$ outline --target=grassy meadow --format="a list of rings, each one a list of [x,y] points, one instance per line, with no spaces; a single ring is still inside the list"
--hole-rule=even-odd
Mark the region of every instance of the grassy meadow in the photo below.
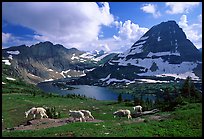
[[[118,118],[119,117],[114,118],[112,113],[119,109],[128,109],[133,111],[132,106],[134,106],[134,102],[127,102],[123,101],[119,103],[116,101],[100,101],[86,98],[82,97],[71,96],[66,96],[62,97],[57,95],[47,94],[37,88],[33,85],[27,84],[18,78],[17,77],[15,81],[7,80],[6,77],[10,77],[5,71],[2,75],[2,82],[6,83],[2,85],[2,136],[5,137],[61,137],[59,136],[68,137],[202,137],[202,103],[191,103],[187,102],[181,105],[177,106],[174,111],[161,111],[153,115],[170,115],[167,119],[159,121],[151,120],[148,115],[141,116],[144,120],[144,122],[137,122],[138,118],[129,119],[129,121],[126,117]],[[93,123],[95,122],[81,122],[69,123],[65,125],[57,127],[53,127],[45,129],[20,131],[14,130],[4,130],[6,129],[18,126],[19,125],[24,124],[29,120],[33,118],[31,114],[26,120],[24,112],[35,106],[36,107],[40,106],[45,107],[55,107],[56,111],[60,112],[60,118],[68,118],[68,111],[71,110],[86,109],[91,111],[95,119],[101,120],[104,122]],[[37,118],[40,118],[38,114]]]
[[[55,127],[32,131],[34,130],[20,131],[2,131],[2,136],[7,137],[54,137],[59,136],[90,137],[155,137],[178,137],[202,137],[202,103],[188,103],[182,106],[176,108],[176,110],[171,112],[159,112],[160,115],[170,114],[170,117],[168,119],[161,121],[157,121],[148,119],[148,115],[142,116],[146,121],[139,123],[135,122],[137,118],[129,119],[129,121],[126,117],[118,118],[113,118],[112,114],[115,110],[122,109],[128,109],[132,110],[133,107],[127,106],[125,102],[117,103],[113,101],[100,101],[89,99],[82,99],[78,98],[74,99],[62,97],[52,96],[44,96],[38,95],[34,96],[29,94],[24,94],[13,93],[9,94],[2,94],[2,104],[3,126],[5,128],[11,128],[20,124],[25,123],[28,119],[32,119],[31,115],[27,120],[25,117],[24,112],[33,106],[42,106],[55,107],[57,111],[61,111],[61,118],[68,117],[68,109],[87,109],[91,111],[95,119],[103,120],[103,122],[95,123],[89,123],[81,122],[70,123],[59,127]]]

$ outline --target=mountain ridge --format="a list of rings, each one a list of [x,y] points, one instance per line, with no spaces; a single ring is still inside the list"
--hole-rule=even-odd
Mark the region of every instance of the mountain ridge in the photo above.
[[[94,68],[108,60],[108,55],[110,58],[114,56],[114,54],[105,53],[97,56],[98,55],[91,54],[91,57],[84,57],[82,56],[90,53],[88,53],[74,48],[66,49],[63,45],[57,44],[55,45],[47,40],[46,42],[41,42],[34,45],[29,46],[23,45],[11,47],[2,50],[3,59],[8,61],[9,60],[13,68],[19,73],[18,75],[23,77],[27,82],[35,84],[44,81],[50,81],[56,79],[64,78],[77,77],[84,76],[88,72]]]
[[[91,84],[102,85],[109,85],[113,83],[124,83],[129,84],[137,81],[150,80],[165,82],[174,81],[184,80],[187,76],[191,76],[195,80],[202,80],[202,56],[198,49],[194,45],[191,41],[187,39],[185,34],[175,21],[167,21],[154,26],[149,30],[138,40],[132,45],[132,47],[123,53],[121,53],[114,57],[104,65],[104,66],[94,70],[78,80],[78,82],[83,83],[83,82]]]

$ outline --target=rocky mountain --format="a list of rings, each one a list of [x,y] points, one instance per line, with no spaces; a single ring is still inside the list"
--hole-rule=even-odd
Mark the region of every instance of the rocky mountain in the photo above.
[[[199,50],[202,54],[202,48],[201,48]]]
[[[2,49],[3,62],[11,67],[19,77],[21,77],[26,81],[30,83],[34,83],[35,84],[44,81],[50,81],[56,79],[71,77],[76,77],[85,76],[87,72],[92,70],[101,64],[103,64],[116,54],[111,54],[103,52],[104,53],[92,53],[80,51],[75,48],[68,49],[63,46],[59,44],[55,45],[48,41],[46,42],[41,42],[37,44],[33,45],[29,47],[24,45],[11,47],[6,49]]]
[[[130,49],[123,53],[119,54],[103,65],[90,72],[85,76],[80,78],[76,83],[82,84],[84,83],[88,84],[103,85],[109,85],[115,83],[125,83],[127,84],[137,82],[171,82],[178,81],[184,79],[188,76],[191,76],[193,80],[201,81],[202,77],[202,55],[199,51],[190,40],[188,40],[185,34],[175,21],[167,21],[154,26],[142,36],[139,40],[134,43]]]

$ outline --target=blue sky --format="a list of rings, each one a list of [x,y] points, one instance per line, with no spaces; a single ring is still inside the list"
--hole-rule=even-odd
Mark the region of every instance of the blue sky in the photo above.
[[[54,2],[19,2],[17,3],[13,2],[3,3],[2,5],[2,47],[5,48],[25,44],[29,46],[42,41],[50,41],[56,44],[61,44],[68,48],[75,47],[81,50],[87,51],[104,49],[102,50],[113,52],[122,52],[130,48],[133,43],[135,42],[146,32],[153,26],[165,21],[172,20],[176,21],[186,34],[188,39],[192,41],[197,48],[202,48],[202,2],[107,2],[103,3],[87,2],[75,2],[77,3],[69,2]]]

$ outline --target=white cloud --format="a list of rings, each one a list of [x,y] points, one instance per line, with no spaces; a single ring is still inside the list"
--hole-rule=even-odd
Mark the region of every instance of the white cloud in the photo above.
[[[148,30],[148,28],[141,27],[137,24],[134,23],[129,20],[128,20],[123,23],[122,21],[115,21],[114,24],[118,30],[118,33],[112,36],[114,37],[106,39],[100,40],[98,40],[92,43],[92,46],[98,46],[99,50],[102,48],[103,49],[107,51],[109,50],[115,52],[123,52],[130,48],[136,41],[140,39],[141,36],[145,34]],[[101,47],[102,45],[103,47],[103,48]]]
[[[177,14],[188,13],[190,9],[191,10],[194,6],[195,7],[199,5],[199,2],[166,2],[166,6],[170,7],[170,10],[167,10],[166,13],[171,14]]]
[[[184,28],[188,27],[187,21],[188,23],[187,18],[187,16],[186,15],[182,15],[179,22],[179,27],[180,25],[183,29]]]
[[[182,15],[178,24],[180,24],[178,25],[182,28],[186,35],[189,40],[193,42],[193,43],[197,48],[201,48],[202,46],[202,20],[199,19],[202,18],[202,15],[199,15],[198,18],[198,22],[192,24],[188,24],[187,15]]]
[[[202,22],[202,15],[201,13],[198,17],[199,22],[203,23]]]
[[[140,9],[147,13],[154,14],[152,15],[156,18],[161,16],[160,12],[156,9],[156,5],[150,4],[144,4]]]
[[[3,33],[2,31],[2,42],[3,44],[8,42],[9,40],[10,38],[11,40],[11,34],[9,33]]]
[[[6,48],[12,46],[16,46],[25,44],[25,45],[29,46],[35,43],[39,43],[39,41],[34,39],[35,40],[26,40],[26,39],[22,37],[18,37],[10,33],[6,33],[2,32],[2,48]]]
[[[11,2],[7,3],[3,3],[2,10],[2,18],[8,22],[30,28],[36,32],[34,36],[34,40],[45,41],[50,41],[54,43],[58,43],[62,44],[66,47],[72,47],[76,46],[79,50],[85,42],[86,43],[97,40],[102,25],[110,26],[114,19],[113,15],[110,12],[110,8],[108,3],[104,2],[99,6],[94,2],[44,2]]]
[[[135,42],[143,35],[148,31],[148,28],[141,27],[137,24],[135,24],[129,20],[125,21],[124,23],[120,22],[119,30],[118,32],[118,36],[112,36],[117,40],[119,40],[120,37],[120,40],[128,40],[132,42],[132,41]]]

